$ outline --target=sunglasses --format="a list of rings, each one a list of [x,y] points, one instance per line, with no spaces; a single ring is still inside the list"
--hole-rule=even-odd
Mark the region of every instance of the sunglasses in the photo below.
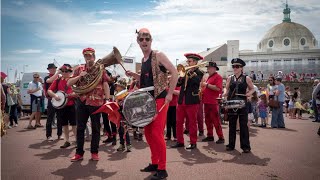
[[[32,77],[35,78],[40,78],[38,77]]]
[[[63,73],[68,73],[70,71],[60,71]]]
[[[139,38],[139,40],[138,38],[139,42],[143,42],[145,40],[147,42],[148,42],[152,39],[150,38]]]
[[[242,66],[238,65],[232,65],[233,70],[234,68],[239,69],[237,68],[242,68]]]

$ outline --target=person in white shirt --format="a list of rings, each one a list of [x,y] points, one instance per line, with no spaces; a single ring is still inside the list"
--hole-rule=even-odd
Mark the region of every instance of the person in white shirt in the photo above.
[[[42,85],[39,81],[40,76],[39,75],[38,73],[34,73],[33,76],[33,81],[30,82],[28,86],[28,90],[27,93],[30,94],[31,100],[31,111],[32,113],[30,117],[29,124],[27,128],[29,129],[33,129],[37,127],[43,127],[40,122],[41,116],[41,112],[43,112],[42,103],[44,103],[43,98],[43,89]],[[31,123],[34,118],[35,118],[36,122],[34,128]]]

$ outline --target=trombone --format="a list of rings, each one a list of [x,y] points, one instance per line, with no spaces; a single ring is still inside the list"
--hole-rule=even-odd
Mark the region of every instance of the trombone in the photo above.
[[[206,62],[201,63],[196,65],[190,66],[183,66],[182,64],[178,64],[177,66],[177,70],[179,74],[179,77],[185,77],[185,76],[188,71],[189,70],[196,67],[200,67],[205,65],[206,64],[208,63]]]

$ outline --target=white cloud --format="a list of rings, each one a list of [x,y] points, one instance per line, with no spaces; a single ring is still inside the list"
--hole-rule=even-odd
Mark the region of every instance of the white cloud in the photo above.
[[[267,31],[273,26],[282,22],[283,15],[284,1],[273,0],[269,1],[257,0],[241,0],[237,1],[231,0],[216,1],[206,0],[165,0],[152,3],[155,6],[149,10],[130,12],[130,14],[118,12],[119,16],[111,18],[98,18],[96,13],[79,11],[66,11],[44,4],[39,4],[19,9],[19,11],[15,11],[4,9],[3,14],[18,18],[36,25],[35,34],[41,38],[46,39],[54,43],[59,49],[57,52],[46,52],[53,58],[75,62],[80,58],[82,60],[81,52],[82,48],[89,46],[94,47],[97,51],[97,57],[102,57],[110,52],[113,46],[117,46],[124,55],[132,42],[134,45],[128,52],[127,56],[135,56],[137,60],[140,60],[142,54],[135,40],[135,30],[144,27],[148,27],[153,35],[153,48],[165,52],[170,59],[175,63],[175,59],[184,59],[183,54],[186,52],[199,52],[204,50],[208,47],[213,47],[227,42],[227,40],[234,39],[240,40],[240,49],[256,49],[256,45]],[[291,16],[292,21],[303,24],[311,30],[319,41],[320,33],[318,28],[320,24],[319,16],[320,12],[320,5],[317,0],[310,0],[302,2],[298,0],[291,0],[289,5],[292,13]],[[108,15],[116,11],[111,10],[109,11],[99,11]],[[60,48],[58,46],[65,47],[66,46],[71,48]],[[111,3],[108,0],[103,3]]]
[[[99,11],[95,13],[100,14],[109,15],[115,14],[118,12],[107,10],[103,10],[105,11]]]
[[[35,54],[43,52],[41,51],[43,50],[35,49],[26,49],[22,50],[17,50],[13,51],[13,53],[20,54]]]

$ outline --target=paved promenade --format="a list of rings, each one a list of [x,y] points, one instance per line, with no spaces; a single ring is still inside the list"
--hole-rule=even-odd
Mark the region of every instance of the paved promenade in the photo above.
[[[237,136],[236,150],[231,152],[225,152],[225,145],[219,145],[212,143],[198,142],[198,149],[190,151],[183,149],[167,149],[167,168],[169,175],[168,179],[198,180],[203,179],[288,179],[320,179],[320,137],[316,133],[320,123],[313,123],[311,119],[305,118],[307,120],[297,120],[285,119],[287,129],[276,129],[253,127],[250,128],[250,138],[252,149],[252,153],[242,155],[239,143],[239,136]],[[145,141],[141,142],[133,141],[133,148],[131,153],[126,152],[122,153],[115,151],[119,144],[115,146],[100,143],[100,161],[96,162],[89,160],[90,156],[89,142],[85,143],[85,153],[83,161],[74,163],[70,162],[70,157],[74,155],[75,151],[74,145],[66,149],[58,148],[65,142],[56,140],[52,142],[47,142],[45,136],[45,128],[40,128],[33,130],[26,130],[27,120],[21,120],[18,127],[8,130],[8,134],[1,139],[1,180],[40,179],[53,180],[91,179],[138,180],[150,178],[152,174],[140,172],[139,169],[145,167],[149,162],[149,148]],[[227,125],[223,125],[223,132],[228,143],[228,129]],[[167,143],[168,147],[173,142],[168,141]],[[190,140],[186,135],[184,140]],[[45,120],[42,120],[42,124],[45,124]],[[56,129],[52,132],[56,135]],[[200,141],[204,137],[198,137]],[[73,142],[74,138],[72,135],[71,139]],[[100,139],[104,140],[105,136]]]

